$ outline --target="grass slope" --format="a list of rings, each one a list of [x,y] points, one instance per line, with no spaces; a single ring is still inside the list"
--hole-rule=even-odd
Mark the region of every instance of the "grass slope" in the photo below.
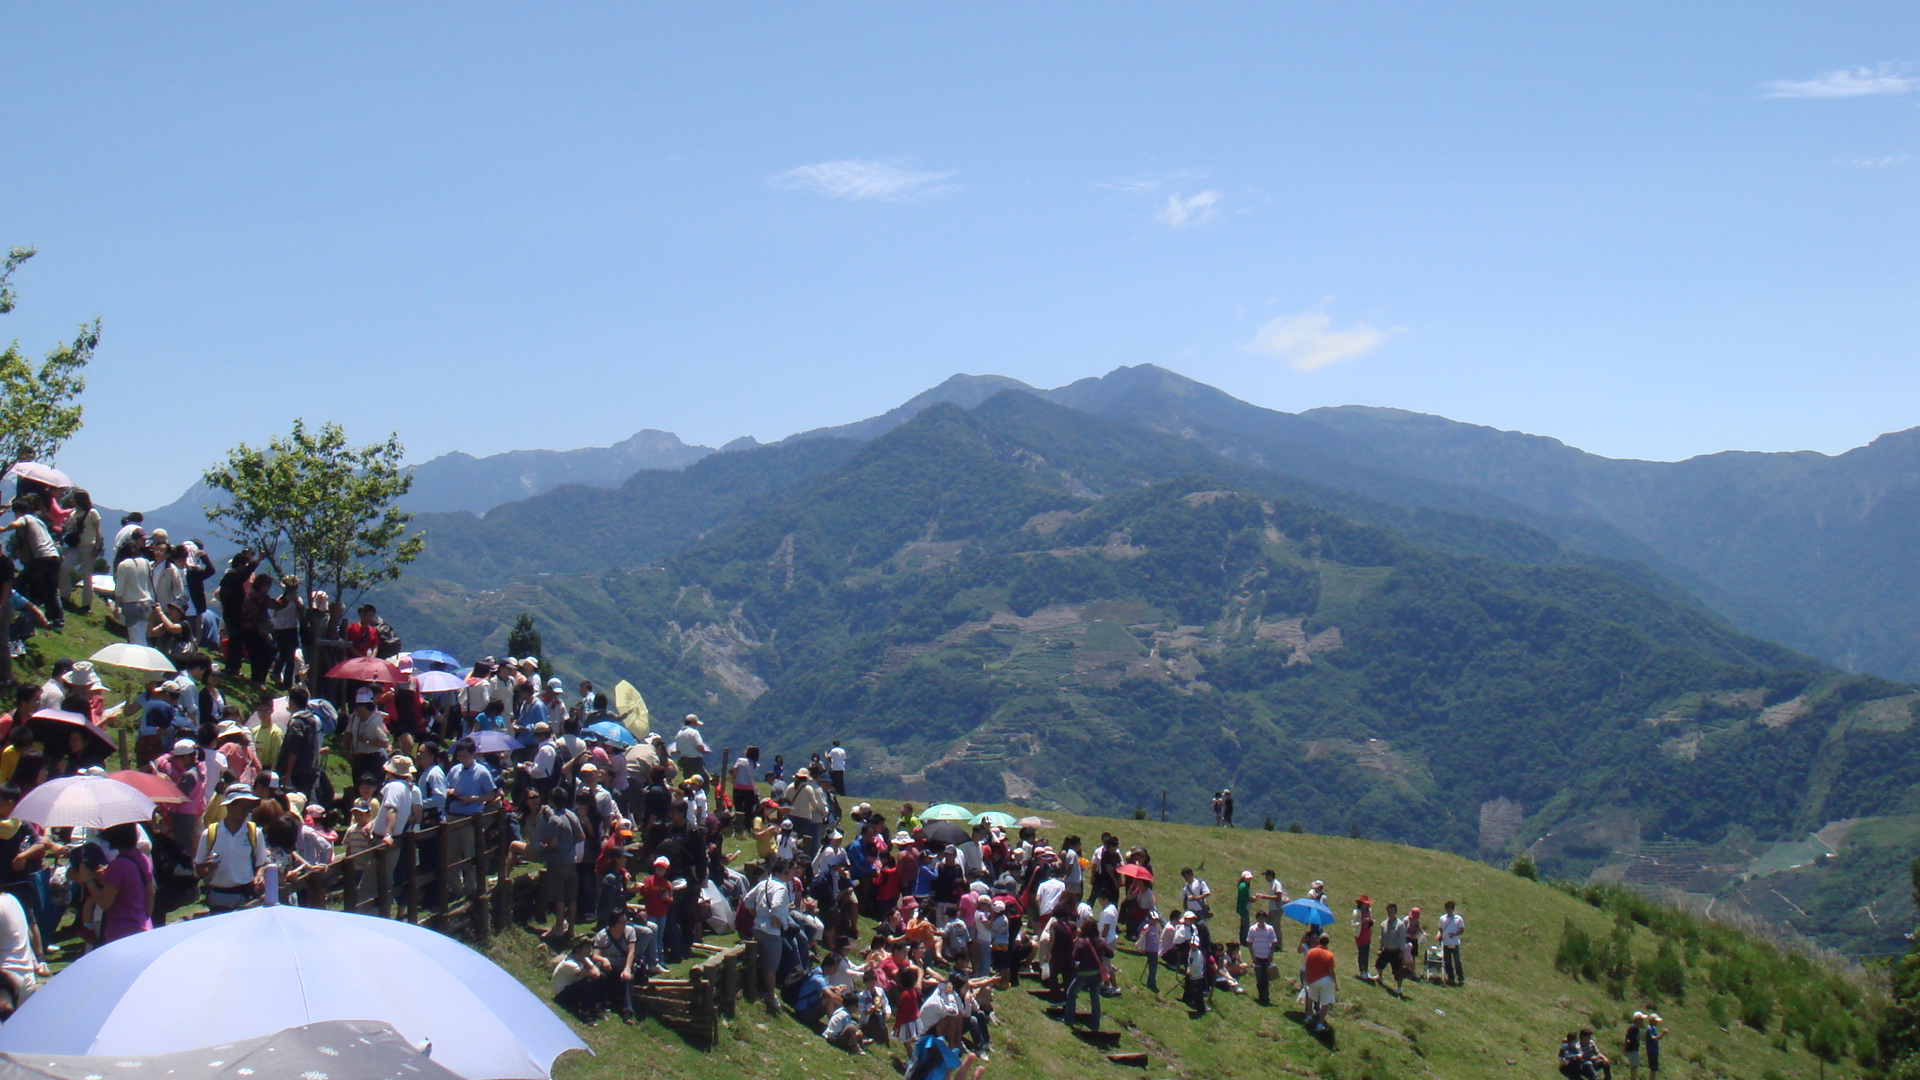
[[[1215,924],[1232,932],[1231,887],[1241,869],[1273,868],[1296,895],[1315,877],[1326,881],[1343,914],[1356,893],[1423,908],[1430,930],[1444,900],[1455,898],[1468,921],[1468,987],[1411,985],[1405,1001],[1349,978],[1354,956],[1348,934],[1335,934],[1342,982],[1331,1048],[1304,1033],[1292,1011],[1291,993],[1276,994],[1274,1008],[1260,1008],[1249,996],[1216,995],[1218,1010],[1196,1019],[1177,1000],[1178,984],[1163,973],[1159,997],[1144,991],[1144,959],[1124,952],[1118,960],[1124,995],[1106,1002],[1104,1026],[1123,1031],[1122,1049],[1150,1051],[1149,1077],[1265,1077],[1286,1074],[1355,1080],[1403,1077],[1537,1077],[1553,1075],[1553,1054],[1564,1031],[1589,1024],[1603,1030],[1603,1046],[1617,1047],[1619,1029],[1638,999],[1615,1000],[1599,985],[1570,978],[1555,970],[1554,959],[1566,920],[1604,940],[1615,925],[1607,914],[1559,890],[1443,853],[1346,838],[1053,815],[1052,840],[1074,832],[1091,839],[1106,829],[1150,850],[1164,882],[1177,882],[1178,867],[1194,864],[1224,898]],[[895,1076],[886,1054],[850,1057],[787,1018],[773,1019],[744,1003],[712,1052],[698,1051],[652,1020],[627,1028],[615,1019],[580,1029],[597,1057],[569,1056],[556,1069],[557,1080],[594,1080],[638,1074],[705,1080]],[[1675,1078],[1821,1076],[1820,1062],[1797,1041],[1733,1023],[1724,1028],[1711,1021],[1713,995],[1698,969],[1689,971],[1687,1000],[1654,1002],[1669,1024],[1663,1075]],[[1042,1079],[1130,1075],[1041,1014],[1041,1003],[1023,992],[1001,992],[990,1076]],[[491,955],[544,995],[551,958],[540,942],[522,930],[495,939]],[[1660,943],[1650,929],[1633,933],[1632,950],[1644,962]],[[1848,1063],[1825,1067],[1832,1077],[1858,1076],[1861,1070]],[[1163,904],[1175,887],[1162,883]],[[875,804],[892,817],[895,804]]]

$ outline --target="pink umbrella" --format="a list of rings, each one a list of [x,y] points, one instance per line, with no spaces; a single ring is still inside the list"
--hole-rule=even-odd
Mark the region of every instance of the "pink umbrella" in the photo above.
[[[375,657],[357,657],[341,662],[327,672],[327,677],[365,682],[402,685],[409,681],[409,676],[393,664]]]
[[[108,773],[107,778],[131,787],[152,799],[156,803],[174,804],[187,802],[187,797],[175,783],[163,777],[150,773],[127,770]]]
[[[4,476],[20,478],[39,483],[51,488],[69,488],[73,486],[71,479],[62,472],[50,466],[31,461],[15,463]]]

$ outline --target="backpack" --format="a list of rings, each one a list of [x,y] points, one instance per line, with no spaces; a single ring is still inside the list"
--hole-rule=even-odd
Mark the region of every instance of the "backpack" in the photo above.
[[[380,618],[377,628],[378,641],[376,647],[376,655],[381,658],[388,658],[396,655],[403,650],[402,639],[389,623]]]
[[[250,819],[246,823],[249,862],[251,863],[254,846],[258,838],[258,825]],[[212,852],[216,841],[221,822],[215,822],[207,827],[206,836],[209,852]],[[259,871],[259,867],[250,865],[250,871]]]

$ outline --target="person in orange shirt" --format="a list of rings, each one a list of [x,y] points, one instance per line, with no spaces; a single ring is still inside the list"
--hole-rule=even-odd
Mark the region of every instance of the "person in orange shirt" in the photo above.
[[[1335,958],[1330,948],[1330,938],[1322,933],[1312,948],[1307,951],[1304,961],[1304,977],[1308,1010],[1306,1024],[1309,1030],[1323,1030],[1327,1027],[1326,1016],[1335,1001],[1337,978],[1335,971]]]

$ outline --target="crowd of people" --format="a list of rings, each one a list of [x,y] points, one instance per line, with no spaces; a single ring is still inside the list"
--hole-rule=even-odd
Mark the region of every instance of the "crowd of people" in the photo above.
[[[408,832],[441,824],[453,898],[473,897],[491,869],[473,864],[479,816],[501,810],[511,862],[538,874],[539,929],[557,954],[550,984],[556,1003],[590,1019],[608,1011],[633,1021],[636,992],[715,933],[758,943],[764,1008],[791,1013],[849,1052],[898,1041],[915,1049],[909,1071],[932,1068],[929,1046],[962,1050],[983,1064],[991,1053],[995,990],[1034,981],[1059,999],[1065,1023],[1100,1030],[1103,1000],[1123,992],[1115,961],[1122,952],[1141,956],[1144,992],[1158,995],[1163,970],[1196,1015],[1226,991],[1270,1005],[1275,982],[1288,986],[1310,1029],[1325,1029],[1339,986],[1330,925],[1317,919],[1294,934],[1289,895],[1273,869],[1240,872],[1233,895],[1237,930],[1217,931],[1213,889],[1194,867],[1178,867],[1178,893],[1161,902],[1152,854],[1109,833],[1048,839],[1041,819],[922,820],[911,803],[890,818],[868,803],[846,805],[848,752],[836,741],[796,768],[754,746],[719,761],[697,714],[636,741],[591,681],[568,689],[533,657],[484,658],[458,670],[444,653],[411,654],[371,604],[348,619],[341,601],[265,571],[255,552],[237,553],[209,596],[215,569],[197,540],[177,544],[130,514],[108,547],[86,493],[37,491],[23,483],[0,572],[13,581],[12,644],[98,602],[91,571],[109,568],[113,613],[129,640],[162,650],[179,670],[151,677],[125,707],[109,708],[102,676],[88,660],[55,659],[44,683],[20,687],[0,725],[0,969],[10,1008],[47,977],[44,944],[65,924],[85,948],[141,932],[197,901],[214,914],[259,901],[272,878],[289,902],[349,860],[367,895],[390,903],[397,887],[443,853],[397,842]],[[13,805],[38,783],[105,770],[113,747],[78,725],[54,738],[35,712],[78,713],[92,728],[118,718],[133,728],[133,765],[180,792],[147,823],[51,833],[12,817]],[[1421,913],[1358,896],[1350,912],[1356,978],[1366,983],[1424,978],[1464,986],[1464,919],[1449,900],[1430,935]],[[1560,1061],[1566,1076],[1605,1077],[1610,1064],[1587,1032],[1569,1036]],[[334,680],[325,674],[351,657],[404,664],[399,681]],[[1636,1015],[1624,1056],[1658,1069],[1659,1017]],[[1212,798],[1216,825],[1233,825],[1233,794],[1224,788]],[[250,708],[228,698],[229,681],[251,668]],[[1312,881],[1303,898],[1332,909],[1324,882]],[[328,760],[344,762],[350,783],[336,791]]]

